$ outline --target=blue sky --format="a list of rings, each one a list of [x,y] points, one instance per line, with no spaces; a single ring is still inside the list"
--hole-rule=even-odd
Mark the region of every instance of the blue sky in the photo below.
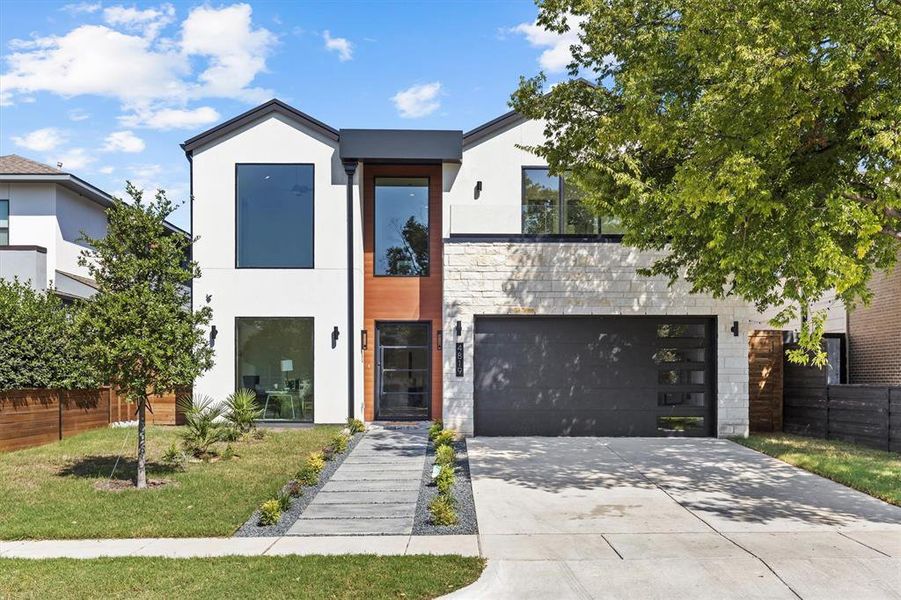
[[[551,82],[564,78],[571,36],[557,36],[534,27],[537,9],[530,0],[371,2],[263,2],[211,4],[188,2],[123,4],[90,0],[75,2],[0,1],[0,154],[14,153],[63,167],[111,193],[121,195],[127,178],[150,190],[162,186],[178,203],[188,200],[188,165],[178,143],[274,96],[335,127],[378,127],[470,129],[508,110],[507,102],[520,76],[546,71]],[[172,222],[187,229],[190,217],[186,204],[173,215]]]

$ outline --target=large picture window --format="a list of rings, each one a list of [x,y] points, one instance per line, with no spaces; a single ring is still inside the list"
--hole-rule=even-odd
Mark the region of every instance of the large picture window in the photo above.
[[[313,268],[314,206],[314,169],[312,165],[292,164],[239,164],[236,169],[237,217],[236,266],[240,268]]]
[[[4,246],[9,245],[9,200],[5,199],[0,199],[0,246]]]
[[[375,275],[404,276],[429,276],[429,178],[388,178],[376,177],[375,182],[374,215]]]
[[[599,217],[582,202],[582,194],[578,187],[567,183],[564,176],[552,176],[547,167],[530,167],[523,169],[522,228],[522,233],[530,235],[576,235],[580,236],[607,235],[619,235],[623,232],[616,219],[606,217]]]
[[[314,367],[314,318],[259,318],[244,317],[236,319],[236,387],[255,391],[260,408],[264,409],[263,419],[312,422],[314,415],[313,377]]]

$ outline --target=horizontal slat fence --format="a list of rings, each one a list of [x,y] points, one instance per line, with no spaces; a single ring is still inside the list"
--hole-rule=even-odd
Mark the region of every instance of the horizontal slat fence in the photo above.
[[[128,404],[109,387],[99,389],[83,390],[29,389],[0,391],[0,451],[16,450],[57,441],[88,430],[105,427],[111,423],[135,419],[134,404]],[[147,413],[147,422],[151,424],[169,425],[182,424],[182,415],[176,408],[176,396],[182,396],[179,392],[151,398],[154,414]]]

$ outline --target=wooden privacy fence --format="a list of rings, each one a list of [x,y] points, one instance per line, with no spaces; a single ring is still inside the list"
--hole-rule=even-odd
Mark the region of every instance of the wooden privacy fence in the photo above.
[[[97,389],[81,390],[31,389],[0,391],[0,451],[14,450],[57,441],[88,430],[105,427],[113,422],[135,420],[135,404],[129,404],[110,387]],[[176,409],[176,398],[188,390],[151,397],[150,401],[154,411],[153,415],[147,412],[147,422],[151,424],[168,425],[182,424],[182,416]]]
[[[782,431],[783,425],[783,331],[771,330],[755,330],[749,334],[749,411],[750,431],[755,432],[775,432]]]
[[[826,370],[814,367],[793,365],[785,362],[784,419],[783,430],[788,433],[843,440],[885,450],[901,451],[901,387],[845,384],[826,385]]]

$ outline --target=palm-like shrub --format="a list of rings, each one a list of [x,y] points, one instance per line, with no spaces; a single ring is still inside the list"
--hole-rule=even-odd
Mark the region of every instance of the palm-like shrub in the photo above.
[[[221,419],[224,409],[208,396],[196,395],[192,397],[186,396],[179,400],[179,405],[184,414],[185,425],[181,435],[185,448],[195,456],[200,457],[209,456],[212,445],[224,439],[226,430]]]
[[[257,401],[256,393],[252,390],[242,388],[229,395],[225,401],[224,418],[236,435],[240,436],[250,433],[255,428],[257,420],[262,416],[263,412]]]

